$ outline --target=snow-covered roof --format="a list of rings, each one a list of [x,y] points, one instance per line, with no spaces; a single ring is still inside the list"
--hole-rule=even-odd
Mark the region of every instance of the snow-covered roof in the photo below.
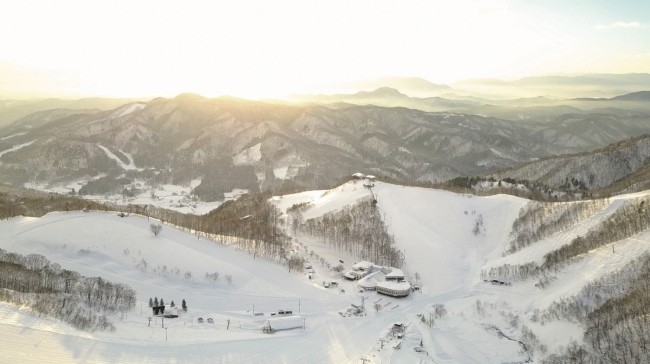
[[[368,175],[364,177],[367,179],[373,180],[377,178],[373,175]]]
[[[375,288],[379,282],[380,282],[384,281],[385,275],[383,272],[379,271],[375,272],[374,272],[358,281],[358,285],[364,288]]]
[[[385,281],[377,283],[377,284],[378,289],[380,287],[392,290],[399,291],[406,291],[410,290],[410,286],[411,287],[409,283],[404,281],[400,282],[390,281]]]
[[[403,279],[405,277],[403,272],[401,269],[395,268],[391,268],[391,272],[387,274],[386,275],[386,279],[394,279],[401,278]]]
[[[373,267],[374,265],[373,263],[366,261],[361,261],[354,264],[353,267],[354,270],[367,270]]]
[[[364,178],[365,176],[361,173],[354,173],[352,176],[356,178]]]

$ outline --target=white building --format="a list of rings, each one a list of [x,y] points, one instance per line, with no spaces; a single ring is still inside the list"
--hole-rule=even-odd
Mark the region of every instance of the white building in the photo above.
[[[397,268],[390,268],[391,271],[387,274],[386,275],[386,280],[401,281],[405,280],[405,276],[402,270]]]
[[[374,272],[359,280],[358,286],[364,290],[369,291],[375,291],[378,284],[385,280],[385,273],[380,270]]]
[[[343,277],[349,280],[357,280],[361,279],[376,270],[374,264],[370,262],[366,261],[361,261],[354,264],[351,271],[346,272]]]
[[[385,281],[377,283],[376,288],[377,292],[380,293],[395,297],[404,297],[409,295],[411,289],[411,285],[405,279],[404,272],[400,269],[394,268],[390,268],[390,272],[385,275]]]
[[[388,281],[380,282],[376,285],[377,292],[394,297],[404,297],[409,295],[411,288],[410,284],[405,281]]]

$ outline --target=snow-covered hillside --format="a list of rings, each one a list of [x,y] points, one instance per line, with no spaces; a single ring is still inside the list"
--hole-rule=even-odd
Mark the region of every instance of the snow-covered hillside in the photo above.
[[[604,210],[567,231],[560,232],[504,258],[512,224],[527,200],[505,195],[482,197],[377,182],[372,192],[377,201],[376,207],[405,257],[403,269],[408,279],[422,284],[422,290],[404,298],[394,298],[367,291],[360,293],[355,281],[347,281],[309,256],[310,251],[330,262],[350,268],[359,258],[336,251],[317,239],[296,233],[294,253],[309,259],[314,269],[310,279],[306,273],[288,272],[288,268],[211,241],[165,226],[159,237],[149,233],[150,220],[136,216],[122,218],[110,213],[88,212],[51,213],[42,218],[17,218],[0,222],[0,248],[20,254],[40,253],[67,269],[128,284],[137,291],[138,305],[126,317],[113,317],[116,332],[79,332],[61,323],[0,303],[0,362],[58,362],[160,362],[361,363],[362,358],[371,363],[484,363],[525,362],[531,356],[520,344],[524,324],[548,350],[547,354],[573,339],[582,340],[582,329],[578,324],[556,321],[543,325],[530,319],[534,309],[545,309],[553,301],[579,291],[583,285],[611,271],[620,269],[642,252],[650,249],[650,231],[617,243],[615,255],[609,246],[594,250],[575,263],[561,270],[548,288],[542,290],[531,280],[501,286],[480,281],[480,270],[500,264],[522,264],[538,260],[542,252],[555,249],[577,234],[581,234],[631,196],[617,196]],[[302,203],[305,221],[356,203],[372,193],[359,182],[350,182],[334,189],[273,197],[273,201],[284,211]],[[149,327],[147,301],[153,296],[178,303],[186,299],[190,310],[174,319],[155,320]],[[264,335],[262,326],[277,310],[292,310],[294,315],[304,318],[305,327]],[[365,298],[366,316],[346,317],[338,313],[360,302]],[[434,304],[444,304],[447,312],[431,325],[425,321],[434,315]],[[395,321],[406,324],[406,332],[401,339],[388,332]],[[339,281],[338,288],[324,288],[322,281]],[[206,280],[206,274],[219,273],[219,281]],[[198,317],[215,319],[213,324],[197,322]],[[538,351],[531,354],[535,362],[546,355]]]
[[[192,190],[201,183],[201,179],[196,179],[185,185],[163,184],[159,184],[154,187],[148,187],[132,197],[126,197],[121,194],[83,195],[77,195],[84,199],[117,206],[140,205],[148,205],[175,211],[187,214],[199,215],[207,213],[219,207],[223,202],[237,199],[241,194],[249,192],[246,190],[235,189],[230,192],[224,193],[224,201],[219,201],[209,202],[197,200],[191,198]],[[90,180],[105,177],[101,174],[91,179],[89,178],[56,185],[44,183],[25,183],[25,188],[48,193],[67,194],[73,190],[78,191]],[[139,188],[146,186],[147,180],[135,180],[133,184]]]

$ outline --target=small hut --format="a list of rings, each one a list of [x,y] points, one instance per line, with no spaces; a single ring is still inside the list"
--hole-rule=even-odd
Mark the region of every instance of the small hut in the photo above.
[[[363,184],[366,187],[371,188],[369,187],[374,187],[376,179],[376,177],[372,175],[366,175]]]
[[[165,313],[165,307],[164,305],[160,306],[160,305],[158,306],[152,306],[153,314],[154,315],[164,315]]]

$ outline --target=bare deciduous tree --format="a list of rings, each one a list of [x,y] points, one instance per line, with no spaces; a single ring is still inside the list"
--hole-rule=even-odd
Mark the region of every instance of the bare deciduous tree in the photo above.
[[[162,230],[162,226],[161,224],[155,225],[156,224],[151,224],[150,226],[150,230],[156,237]]]

